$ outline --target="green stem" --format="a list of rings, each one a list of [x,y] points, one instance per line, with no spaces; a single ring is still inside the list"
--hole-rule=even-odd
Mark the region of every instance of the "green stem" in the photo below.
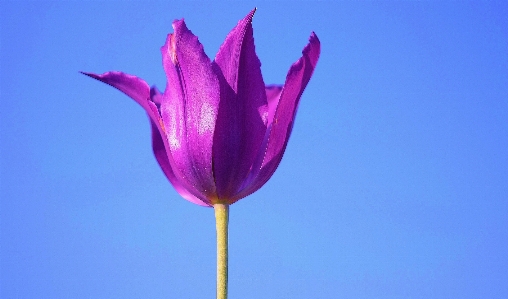
[[[228,222],[229,206],[226,204],[215,204],[213,205],[215,212],[216,223],[217,239],[217,299],[227,299],[228,268]]]

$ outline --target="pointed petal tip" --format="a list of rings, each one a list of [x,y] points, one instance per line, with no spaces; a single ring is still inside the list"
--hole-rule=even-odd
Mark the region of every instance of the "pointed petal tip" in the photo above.
[[[78,71],[82,74],[97,80],[102,81],[104,80],[102,78],[106,76],[112,72],[106,72],[102,74],[98,74],[89,72]]]
[[[249,16],[251,21],[254,15],[257,10],[257,7],[253,7],[255,8],[249,12],[248,16],[248,18]]]
[[[320,41],[318,37],[314,31],[312,31],[310,36],[309,39],[309,44],[311,44],[315,47],[318,47],[318,49],[316,50],[320,51]]]
[[[318,37],[314,31],[312,31],[310,36],[309,39],[309,44],[306,48],[311,46],[316,47],[318,47],[317,51],[318,50],[319,52],[320,42],[320,41]]]
[[[118,85],[123,82],[129,81],[134,82],[143,86],[143,87],[147,87],[148,91],[149,87],[147,83],[139,77],[132,75],[119,71],[108,71],[101,74],[92,73],[80,71],[80,73],[90,77],[108,84],[123,91]]]
[[[79,71],[80,73],[90,77],[97,78],[106,77],[104,76],[113,75],[121,75],[129,77],[135,77],[135,76],[127,74],[123,72],[119,71],[108,71],[101,74],[99,74],[88,72]]]
[[[118,71],[108,71],[101,74],[80,71],[80,73],[87,76],[97,80],[108,84],[111,85],[108,81],[111,77],[122,76],[136,78],[138,77],[131,75]]]
[[[184,18],[180,19],[176,19],[172,22],[172,26],[175,31],[176,29],[176,27],[181,26],[183,23],[183,26],[187,26],[185,25],[185,21]]]
[[[98,75],[95,75],[97,74],[81,71],[78,72],[80,73],[87,76],[94,78],[96,78],[97,80]]]
[[[177,20],[179,19],[174,20],[172,24],[173,32],[173,33],[168,34],[167,39],[167,41],[170,41],[172,37],[173,38],[177,38],[183,34],[187,32],[191,32],[186,25],[184,18]],[[174,42],[176,43],[176,39]]]
[[[319,58],[320,54],[320,41],[314,31],[312,31],[309,40],[308,44],[305,46],[302,52],[303,56],[305,56],[309,58],[312,65],[315,67]]]
[[[245,17],[238,22],[238,24],[245,23],[252,23],[253,18],[256,11],[257,11],[257,7],[256,7],[250,11]]]

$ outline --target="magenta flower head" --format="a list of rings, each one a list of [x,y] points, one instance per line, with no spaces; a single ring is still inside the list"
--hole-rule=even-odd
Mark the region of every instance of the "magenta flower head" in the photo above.
[[[173,22],[174,33],[168,35],[165,45],[161,49],[164,69],[167,76],[167,85],[163,94],[154,87],[150,88],[148,84],[140,78],[120,72],[108,72],[101,75],[89,73],[85,74],[119,89],[140,104],[148,114],[152,129],[152,145],[155,156],[163,171],[178,193],[191,202],[205,206],[220,204],[229,205],[257,190],[267,182],[274,172],[282,159],[293,125],[299,101],[303,91],[310,79],[320,54],[320,42],[313,32],[300,57],[290,68],[283,86],[270,85],[265,87],[260,68],[261,64],[255,52],[252,23],[254,9],[229,33],[219,50],[214,61],[210,61],[197,37],[187,28],[183,19]]]

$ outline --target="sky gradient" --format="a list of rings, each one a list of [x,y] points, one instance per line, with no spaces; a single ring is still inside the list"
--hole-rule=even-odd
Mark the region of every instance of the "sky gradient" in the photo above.
[[[301,99],[295,126],[282,162],[270,181],[261,190],[231,206],[229,246],[229,298],[508,298],[508,36],[508,6],[505,2],[475,1],[395,1],[313,1],[161,2],[45,2],[1,1],[0,10],[0,298],[215,298],[215,226],[213,210],[184,201],[172,188],[152,155],[149,124],[146,114],[133,100],[111,87],[81,75],[79,71],[100,73],[113,70],[134,74],[163,91],[166,81],[159,53],[174,20],[183,18],[212,59],[228,32],[254,7],[258,8],[253,21],[255,42],[265,83],[283,83],[290,65],[299,58],[312,30],[321,39],[321,56],[315,73]]]

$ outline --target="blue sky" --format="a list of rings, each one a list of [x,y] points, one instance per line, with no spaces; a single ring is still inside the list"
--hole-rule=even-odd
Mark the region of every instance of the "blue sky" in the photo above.
[[[185,18],[188,27],[197,35],[212,58],[227,34],[253,7],[259,8],[253,20],[256,48],[266,83],[283,83],[290,65],[299,57],[311,31],[316,31],[323,47],[319,64],[302,98],[296,122],[284,159],[272,179],[258,192],[232,205],[230,212],[230,298],[508,298],[508,286],[508,54],[508,6],[505,2],[369,1],[310,1],[160,2],[40,2],[2,1],[0,52],[0,298],[215,298],[215,228],[213,210],[183,201],[167,181],[151,153],[149,124],[143,110],[123,93],[77,73],[119,70],[138,76],[164,90],[165,80],[159,52],[174,19]]]

